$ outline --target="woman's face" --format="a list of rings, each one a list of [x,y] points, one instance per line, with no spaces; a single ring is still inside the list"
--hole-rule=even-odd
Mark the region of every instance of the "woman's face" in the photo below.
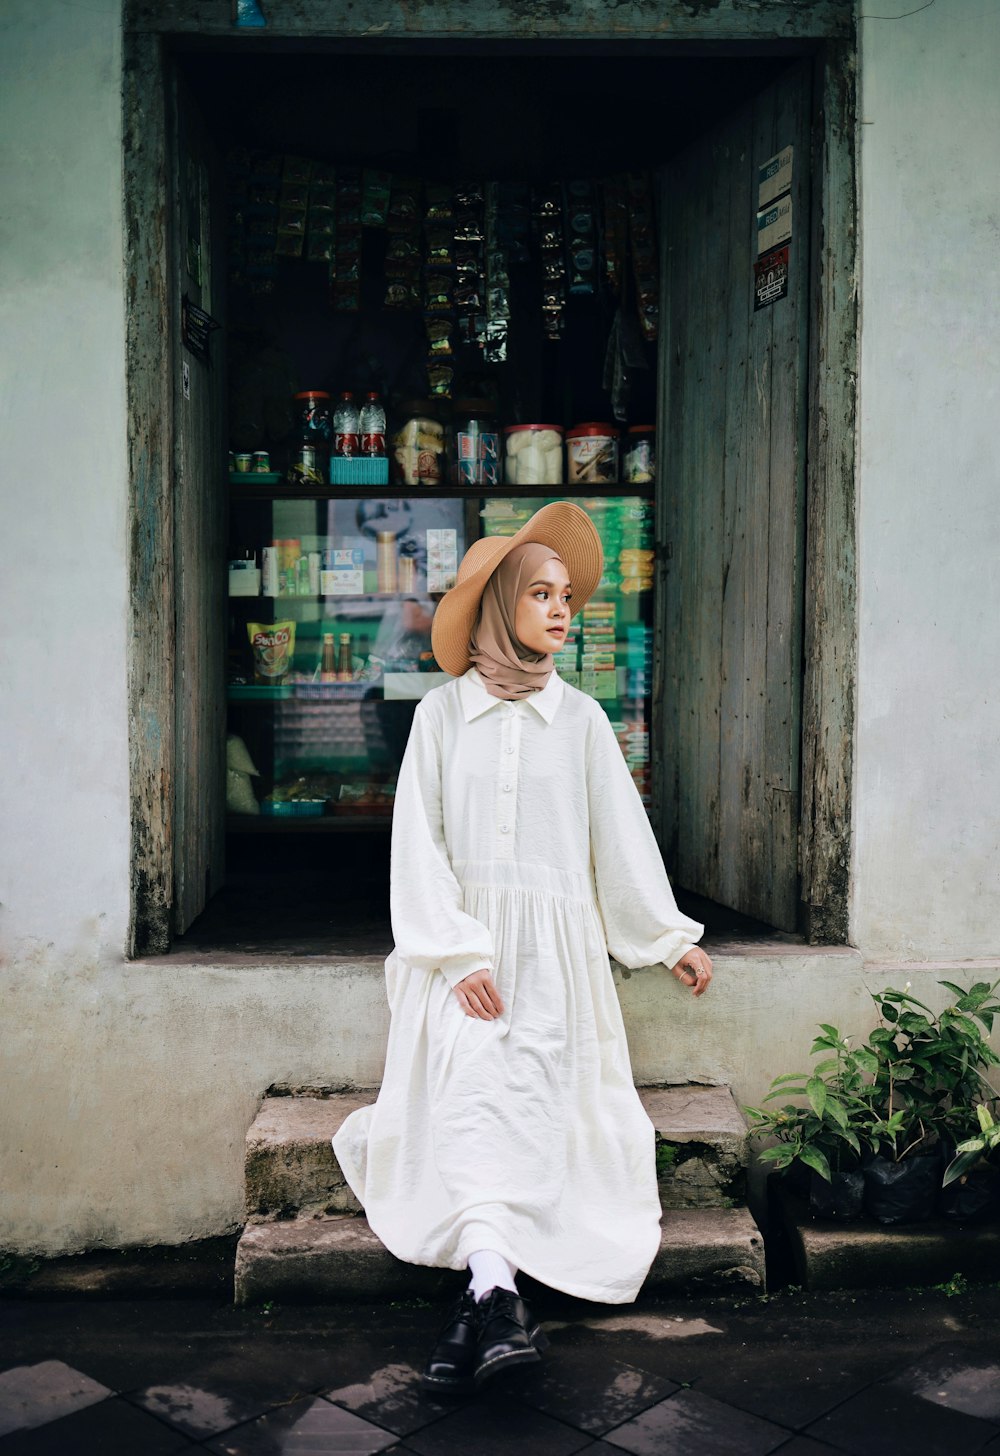
[[[516,604],[514,626],[516,638],[530,651],[542,654],[558,652],[564,644],[571,615],[571,597],[569,580],[564,565],[557,558],[544,562],[532,575],[532,579],[523,591]]]

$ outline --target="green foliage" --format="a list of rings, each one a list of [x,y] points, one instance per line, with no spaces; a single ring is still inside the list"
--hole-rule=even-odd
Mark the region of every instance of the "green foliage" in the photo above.
[[[981,1130],[978,1134],[959,1143],[956,1148],[954,1157],[945,1171],[943,1182],[945,1187],[966,1176],[981,1162],[989,1162],[992,1154],[1000,1154],[1000,1124],[996,1123],[989,1107],[980,1103],[974,1110]],[[999,1156],[994,1162],[1000,1162]]]
[[[956,997],[955,1003],[937,1014],[909,993],[909,988],[872,994],[880,1016],[880,1025],[872,1032],[868,1044],[878,1061],[874,1079],[874,1101],[880,1110],[871,1127],[872,1145],[896,1162],[933,1144],[942,1135],[952,1136],[968,1127],[968,1110],[981,1096],[986,1084],[981,1069],[1000,1064],[1000,1058],[987,1041],[1000,1005],[995,999],[996,985],[980,981],[967,991],[953,982],[939,982]]]
[[[676,1145],[658,1139],[655,1152],[656,1170],[659,1176],[677,1164],[678,1152]]]
[[[946,1183],[962,1176],[978,1159],[1000,1150],[1000,1130],[981,1101],[986,1083],[981,1069],[1000,1064],[1000,1058],[987,1041],[1000,1007],[995,995],[998,983],[978,982],[968,991],[950,981],[939,983],[952,993],[956,1001],[937,1015],[908,990],[873,993],[880,1021],[864,1045],[853,1047],[834,1025],[821,1023],[810,1054],[819,1058],[810,1073],[785,1073],[775,1078],[762,1107],[745,1107],[754,1134],[778,1140],[760,1155],[762,1161],[784,1170],[797,1162],[830,1181],[832,1172],[855,1166],[867,1149],[897,1160],[968,1131],[974,1115],[979,1116],[980,1135],[960,1143]],[[782,1099],[778,1109],[766,1104]]]
[[[949,1280],[937,1285],[931,1286],[934,1290],[943,1294],[947,1297],[953,1297],[966,1293],[968,1288],[968,1281],[965,1275],[957,1271]]]
[[[869,1082],[874,1060],[866,1048],[852,1049],[836,1027],[823,1023],[810,1051],[813,1056],[825,1054],[811,1074],[789,1073],[775,1078],[761,1108],[745,1107],[754,1134],[775,1137],[779,1141],[760,1155],[762,1161],[784,1170],[797,1161],[830,1182],[832,1172],[857,1165],[862,1151],[862,1135],[871,1120]],[[766,1104],[783,1097],[799,1098],[799,1102],[786,1102],[778,1109],[767,1108]]]

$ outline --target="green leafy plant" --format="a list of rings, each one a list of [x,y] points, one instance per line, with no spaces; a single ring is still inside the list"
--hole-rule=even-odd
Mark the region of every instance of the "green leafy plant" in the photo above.
[[[966,1293],[968,1289],[968,1280],[962,1272],[956,1272],[949,1280],[930,1287],[935,1291],[939,1292],[950,1298]]]
[[[953,1136],[986,1084],[981,1068],[1000,1064],[1000,1058],[987,1041],[1000,1005],[994,998],[997,983],[978,982],[968,991],[948,980],[939,983],[955,995],[956,1002],[937,1014],[910,993],[909,988],[873,993],[880,1021],[866,1043],[876,1060],[872,1100],[874,1112],[868,1133],[869,1141],[885,1157],[896,1162],[931,1148],[942,1136]]]
[[[812,1045],[811,1056],[827,1053],[810,1074],[789,1072],[774,1079],[761,1107],[745,1107],[754,1135],[776,1137],[777,1143],[760,1154],[760,1160],[785,1170],[797,1161],[830,1182],[833,1172],[857,1166],[873,1119],[871,1093],[879,1061],[868,1047],[852,1048],[836,1027],[823,1023]],[[786,1102],[775,1110],[765,1105],[785,1097],[803,1100]]]
[[[989,1162],[992,1154],[1000,1154],[1000,1125],[995,1121],[989,1106],[980,1103],[974,1110],[981,1130],[978,1134],[959,1143],[955,1150],[955,1156],[949,1164],[944,1174],[943,1183],[945,1187],[968,1175],[980,1162]]]

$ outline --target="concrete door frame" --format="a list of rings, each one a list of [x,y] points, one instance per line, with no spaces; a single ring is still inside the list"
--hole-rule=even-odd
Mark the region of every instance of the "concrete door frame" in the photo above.
[[[646,54],[815,52],[817,76],[814,139],[810,345],[800,867],[810,943],[847,944],[856,655],[855,502],[855,427],[857,356],[855,34],[852,0],[737,0],[724,11],[679,0],[629,0],[611,10],[595,11],[583,0],[538,5],[532,0],[505,0],[470,11],[465,0],[434,0],[419,20],[403,0],[372,0],[359,23],[352,8],[317,0],[264,0],[266,30],[234,30],[229,4],[208,7],[200,0],[126,0],[123,91],[126,260],[128,457],[130,478],[129,560],[132,584],[128,664],[131,837],[129,957],[165,952],[172,935],[175,625],[172,475],[172,370],[180,349],[172,327],[168,215],[167,52],[174,41],[263,46],[278,41],[352,47],[498,42],[617,49],[643,42]]]

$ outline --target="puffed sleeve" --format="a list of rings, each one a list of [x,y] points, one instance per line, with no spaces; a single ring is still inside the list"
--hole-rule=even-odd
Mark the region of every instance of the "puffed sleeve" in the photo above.
[[[474,971],[494,968],[493,938],[486,926],[463,910],[463,893],[452,869],[444,838],[442,808],[442,767],[440,739],[423,702],[418,703],[398,778],[391,831],[390,907],[392,931],[398,959],[421,970],[440,969],[452,987]]]
[[[590,728],[587,770],[587,781],[592,859],[598,899],[610,953],[630,970],[664,963],[669,969],[703,936],[703,926],[679,912],[645,808],[605,712],[595,714]]]

